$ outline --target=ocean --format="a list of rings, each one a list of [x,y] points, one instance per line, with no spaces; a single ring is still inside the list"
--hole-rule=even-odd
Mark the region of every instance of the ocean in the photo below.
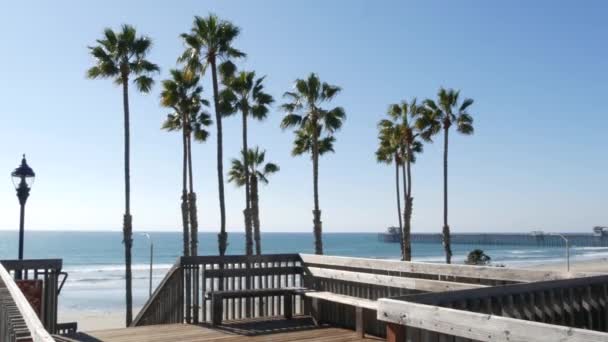
[[[124,308],[124,251],[121,232],[30,231],[26,231],[24,254],[25,259],[52,258],[63,258],[64,269],[69,275],[59,299],[60,310],[77,310],[112,311]],[[528,266],[545,263],[565,262],[565,248],[509,245],[498,246],[468,245],[453,245],[454,262],[462,263],[470,250],[477,248],[483,249],[495,263],[510,266]],[[379,242],[376,233],[325,233],[324,238],[324,254],[389,259],[398,259],[400,255],[399,244]],[[180,232],[151,232],[154,245],[154,260],[153,287],[159,282],[181,254],[182,238]],[[149,256],[149,242],[143,234],[135,232],[133,251],[133,274],[134,306],[138,307],[144,304],[148,296]],[[262,233],[263,253],[313,253],[312,233]],[[413,243],[413,261],[440,262],[444,261],[442,246],[438,243]],[[0,231],[0,259],[17,259],[18,235],[16,231]],[[579,247],[573,246],[571,250],[571,261],[578,261],[608,256],[608,247]],[[217,233],[204,232],[199,234],[199,255],[217,255]],[[228,254],[242,254],[244,247],[244,233],[229,233]]]

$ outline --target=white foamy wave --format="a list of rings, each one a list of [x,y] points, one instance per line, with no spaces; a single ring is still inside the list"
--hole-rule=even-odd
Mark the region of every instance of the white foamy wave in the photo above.
[[[69,266],[64,268],[65,271],[69,273],[71,272],[76,273],[99,272],[108,272],[125,271],[125,266],[123,265],[111,264],[113,265],[89,265]],[[133,264],[131,268],[134,271],[149,270],[150,264]],[[171,268],[174,264],[156,264],[152,266],[154,270],[167,270]]]
[[[536,250],[511,250],[507,251],[508,253],[515,254],[537,254],[546,253],[546,250],[542,250],[538,249]]]
[[[580,251],[589,250],[603,250],[608,251],[608,247],[577,247],[575,246],[571,248],[575,250],[582,250]]]

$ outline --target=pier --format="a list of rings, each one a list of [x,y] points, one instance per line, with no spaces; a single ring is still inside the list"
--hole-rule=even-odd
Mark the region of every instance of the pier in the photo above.
[[[502,245],[525,246],[552,247],[563,247],[564,243],[562,239],[558,236],[548,234],[504,233],[452,233],[450,236],[452,245]],[[608,234],[576,233],[562,233],[569,241],[571,246],[586,247],[608,247]],[[438,244],[442,243],[442,235],[438,233],[411,233],[411,239],[412,243],[429,243]],[[380,233],[378,236],[379,241],[399,243],[400,236],[393,233]]]

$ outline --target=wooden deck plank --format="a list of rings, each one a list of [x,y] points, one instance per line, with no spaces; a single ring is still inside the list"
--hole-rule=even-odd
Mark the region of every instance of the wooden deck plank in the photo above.
[[[361,340],[354,331],[345,329],[327,326],[315,327],[309,317],[300,316],[290,320],[279,319],[231,321],[217,328],[208,326],[180,324],[155,325],[130,328],[83,332],[75,336],[58,338],[57,341],[68,342],[97,342],[101,341],[116,342],[234,342],[240,341],[257,342],[311,342],[315,341],[326,342],[375,341],[381,340],[376,338],[368,338]]]

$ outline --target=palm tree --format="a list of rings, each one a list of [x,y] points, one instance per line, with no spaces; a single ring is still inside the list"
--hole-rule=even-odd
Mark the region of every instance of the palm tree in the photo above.
[[[446,257],[446,263],[450,264],[452,255],[450,236],[450,228],[448,224],[448,145],[449,131],[452,125],[456,125],[456,130],[465,135],[470,135],[474,133],[473,120],[472,116],[467,111],[474,101],[467,98],[459,104],[459,91],[451,89],[440,88],[438,94],[437,103],[429,99],[424,101],[425,114],[419,118],[416,125],[424,131],[422,137],[428,141],[432,141],[432,137],[443,130],[444,134],[443,172],[443,191],[444,199],[443,203],[444,207],[443,218],[443,241]]]
[[[210,115],[201,110],[202,106],[208,106],[208,101],[201,98],[203,89],[199,84],[199,76],[186,77],[184,70],[171,70],[172,78],[162,81],[163,88],[161,95],[161,105],[175,111],[167,115],[162,128],[169,131],[182,130],[183,159],[182,164],[182,200],[181,204],[183,233],[183,250],[184,256],[191,255],[197,256],[198,230],[196,202],[196,195],[193,188],[193,182],[191,148],[191,136],[194,135],[195,140],[203,142],[208,138],[208,131],[204,128],[211,124]]]
[[[220,96],[227,109],[225,114],[232,114],[240,111],[242,115],[242,151],[248,151],[247,118],[250,116],[260,121],[265,119],[269,111],[269,107],[274,101],[272,96],[264,92],[264,87],[262,83],[265,77],[260,77],[256,79],[255,72],[247,72],[243,71],[235,75],[229,75],[225,77],[223,81],[225,87]],[[251,205],[251,196],[248,158],[243,158],[243,164],[246,198],[246,205],[244,211],[246,246],[245,250],[247,255],[253,255],[253,249]]]
[[[416,161],[416,154],[421,153],[423,148],[422,144],[418,138],[421,133],[414,125],[415,121],[422,113],[422,107],[418,106],[415,98],[410,103],[403,101],[399,104],[394,104],[389,106],[388,115],[392,120],[385,119],[380,121],[379,126],[381,130],[381,135],[391,135],[396,142],[401,158],[404,162],[402,166],[404,177],[404,192],[405,206],[403,216],[403,227],[402,240],[403,260],[407,261],[411,261],[411,222],[413,202],[412,191],[412,175],[411,164]]]
[[[307,79],[296,79],[294,91],[288,91],[283,95],[290,100],[281,107],[287,113],[280,124],[283,129],[295,127],[295,134],[294,147],[291,153],[295,156],[307,153],[311,153],[313,168],[313,182],[314,204],[313,217],[315,244],[315,254],[323,254],[321,211],[319,205],[318,182],[318,168],[319,156],[327,152],[333,152],[334,133],[340,129],[346,117],[343,107],[337,107],[327,110],[320,106],[330,101],[341,91],[340,87],[323,82],[312,72]]]
[[[229,172],[229,182],[233,182],[238,186],[246,185],[248,176],[251,186],[251,200],[252,218],[254,230],[255,248],[256,255],[261,255],[261,242],[260,229],[259,206],[259,198],[258,187],[259,181],[268,185],[268,176],[279,171],[279,167],[275,164],[270,162],[264,164],[265,158],[265,151],[260,151],[257,146],[255,149],[249,149],[247,153],[243,156],[242,161],[237,159],[232,159],[232,166]]]
[[[383,127],[381,120],[378,126],[379,130],[378,140],[379,138],[379,146],[376,152],[377,161],[388,164],[394,163],[395,167],[395,180],[396,192],[397,214],[399,225],[399,229],[401,237],[401,242],[400,244],[403,261],[405,259],[403,239],[403,228],[401,212],[400,193],[400,180],[399,171],[400,165],[403,165],[397,129],[393,128]]]
[[[206,17],[196,16],[190,33],[181,34],[187,48],[178,60],[185,63],[190,74],[202,74],[209,67],[211,68],[213,89],[214,105],[217,133],[217,167],[221,225],[218,237],[218,247],[220,256],[224,256],[227,248],[226,217],[225,208],[223,172],[222,117],[219,95],[220,94],[217,73],[218,69],[217,60],[225,60],[224,68],[234,67],[227,59],[245,57],[244,53],[231,46],[241,30],[228,21],[220,20],[216,15],[210,14]]]
[[[125,189],[125,212],[123,216],[123,242],[125,246],[125,261],[126,299],[126,324],[130,326],[132,319],[132,288],[131,259],[132,237],[132,217],[130,211],[130,145],[129,102],[128,90],[130,77],[134,76],[133,81],[139,91],[147,94],[153,85],[154,81],[151,75],[159,71],[159,67],[146,59],[152,44],[151,40],[145,36],[137,36],[135,28],[129,25],[123,25],[120,31],[116,32],[109,28],[105,28],[103,38],[96,41],[98,45],[89,47],[89,51],[95,60],[95,65],[87,70],[87,77],[91,79],[104,78],[110,78],[118,85],[122,85],[123,95],[124,127],[124,167]]]

